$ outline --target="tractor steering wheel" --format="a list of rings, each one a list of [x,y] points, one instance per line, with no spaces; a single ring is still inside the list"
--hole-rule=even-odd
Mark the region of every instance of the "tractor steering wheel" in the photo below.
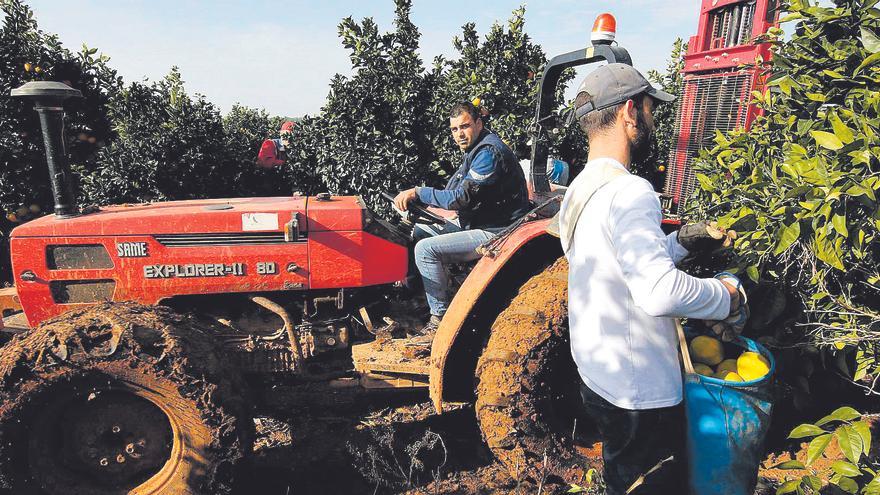
[[[413,201],[408,204],[406,215],[406,220],[412,223],[417,223],[441,225],[446,223],[446,219],[428,210],[421,202]],[[394,206],[394,196],[384,192],[380,194]]]

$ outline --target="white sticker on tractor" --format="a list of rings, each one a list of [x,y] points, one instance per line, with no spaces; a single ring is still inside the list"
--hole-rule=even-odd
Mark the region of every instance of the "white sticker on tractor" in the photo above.
[[[279,228],[278,213],[244,213],[242,216],[242,231],[265,231],[278,230]]]

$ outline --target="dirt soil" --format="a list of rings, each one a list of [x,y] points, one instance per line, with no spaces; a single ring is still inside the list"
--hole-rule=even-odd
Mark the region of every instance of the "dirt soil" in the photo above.
[[[551,482],[515,481],[501,464],[496,461],[481,437],[471,405],[460,405],[441,416],[435,414],[430,402],[420,393],[393,393],[385,397],[368,397],[353,391],[337,392],[334,398],[325,397],[328,407],[318,406],[323,412],[299,409],[288,401],[302,393],[280,384],[275,390],[273,413],[257,418],[257,440],[254,463],[239,476],[235,493],[243,495],[253,493],[272,495],[341,493],[366,493],[408,495],[496,494],[507,495],[566,494],[572,485]],[[775,444],[762,463],[756,495],[771,495],[783,481],[804,475],[807,471],[781,471],[770,467],[792,458],[805,459],[807,442],[788,441]],[[833,442],[828,449],[829,458],[818,459],[808,470],[825,480],[831,476],[831,462],[844,457]],[[874,440],[872,450],[878,449],[880,420],[873,418]],[[596,484],[582,493],[602,494],[600,476]]]
[[[243,495],[257,493],[267,495],[361,493],[414,495],[451,494],[545,494],[567,493],[571,485],[553,480],[516,482],[495,459],[482,438],[473,405],[456,405],[442,415],[436,415],[425,391],[368,393],[353,387],[334,387],[322,382],[294,382],[288,379],[259,378],[247,383],[233,383],[221,375],[218,381],[243,391],[242,395],[212,388],[210,395],[195,382],[180,384],[200,400],[212,401],[224,395],[260,404],[253,419],[256,432],[253,458],[239,467],[231,492]],[[47,380],[60,371],[59,358],[74,362],[84,353],[106,353],[118,345],[171,376],[213,375],[224,366],[204,348],[208,330],[190,319],[164,310],[149,311],[133,306],[115,305],[95,311],[79,311],[46,324],[49,331],[16,337],[3,348],[0,360],[0,418],[7,417],[23,407],[22,400],[42,384],[28,378],[38,374]],[[800,420],[775,421],[769,451],[761,469],[758,495],[771,494],[779,483],[806,473],[771,469],[777,463],[794,458],[804,460],[807,443],[784,440],[785,434]],[[830,458],[817,461],[809,470],[827,480],[832,461],[843,456],[833,442],[828,450]],[[204,407],[215,414],[218,423],[231,421],[214,402],[204,402]],[[537,316],[540,321],[554,322],[559,316],[558,305],[551,305],[551,311]],[[872,416],[873,450],[878,449],[880,420]],[[203,359],[182,359],[180,352],[185,347],[198,353]],[[133,320],[136,324],[116,325],[113,315]],[[540,288],[525,285],[522,292],[536,296]],[[599,485],[588,488],[584,493],[602,493]],[[526,312],[521,318],[535,319],[535,312]],[[588,457],[598,458],[599,450],[588,452]],[[552,275],[548,283],[558,283]]]

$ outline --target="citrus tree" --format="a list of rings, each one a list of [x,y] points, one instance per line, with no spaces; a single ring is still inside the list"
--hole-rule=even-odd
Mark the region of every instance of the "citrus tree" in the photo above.
[[[880,15],[876,0],[837,0],[832,7],[817,6],[808,0],[791,0],[784,22],[795,27],[787,40],[777,28],[770,33],[775,47],[768,92],[756,92],[752,96],[765,113],[750,130],[716,136],[716,147],[703,155],[699,168],[698,213],[706,217],[720,216],[721,223],[740,232],[733,269],[755,282],[787,293],[790,309],[779,315],[780,305],[765,301],[756,307],[758,313],[775,310],[778,324],[769,327],[772,339],[780,343],[802,342],[806,338],[835,357],[839,367],[858,382],[877,372],[880,335],[880,245],[878,239],[880,220],[877,198],[880,188]]]
[[[525,32],[525,9],[520,6],[506,23],[494,23],[482,43],[473,22],[462,26],[462,33],[452,40],[458,57],[449,61],[441,57],[435,60],[435,67],[442,72],[442,80],[432,102],[434,131],[434,144],[441,168],[449,173],[457,169],[461,155],[452,144],[448,133],[449,109],[457,102],[479,98],[481,106],[489,112],[488,124],[514,151],[518,157],[525,158],[528,154],[528,128],[534,116],[536,98],[538,90],[538,76],[546,59],[543,49],[533,42]]]
[[[105,109],[109,98],[121,86],[121,80],[108,64],[108,58],[85,46],[77,53],[64,48],[57,37],[40,30],[31,10],[19,0],[0,0],[0,126],[0,241],[0,281],[9,280],[8,232],[16,225],[52,209],[52,199],[39,122],[30,102],[8,97],[11,90],[29,81],[51,80],[64,82],[80,90],[84,98],[66,102],[65,134],[71,162],[89,171],[97,167],[95,155],[113,136],[112,125]]]
[[[154,82],[133,82],[119,89],[108,103],[108,113],[113,122],[116,135],[113,141],[99,151],[96,158],[100,166],[93,170],[75,166],[81,177],[81,202],[97,204],[255,195],[290,194],[281,171],[257,169],[255,160],[263,139],[277,133],[280,119],[270,117],[266,112],[235,105],[226,116],[202,95],[188,95],[180,71],[175,67],[164,79]]]
[[[349,78],[338,74],[330,81],[330,91],[319,115],[302,121],[295,130],[291,153],[291,168],[289,172],[294,180],[310,176],[318,176],[325,190],[339,194],[363,194],[373,207],[386,207],[379,194],[383,192],[391,193],[423,183],[434,158],[434,151],[429,140],[430,121],[425,118],[433,87],[427,85],[422,62],[417,52],[420,34],[410,19],[411,0],[396,0],[394,29],[382,34],[373,19],[367,18],[359,22],[347,17],[339,24],[339,33],[343,45],[349,52],[353,73]]]
[[[487,125],[506,142],[520,159],[530,158],[531,138],[530,129],[535,117],[535,108],[542,72],[548,60],[541,46],[535,43],[525,31],[525,7],[516,9],[505,23],[495,22],[482,40],[473,22],[462,26],[462,33],[452,40],[458,57],[450,60],[438,56],[434,62],[434,73],[439,75],[437,89],[432,104],[433,143],[437,155],[436,167],[448,174],[457,169],[462,155],[450,141],[448,129],[448,111],[455,102],[477,99],[488,114]],[[565,124],[564,118],[550,136],[549,146],[551,154],[570,163],[583,162],[586,156],[586,140],[576,123]],[[566,86],[574,76],[574,71],[565,71],[557,88],[555,106],[560,111],[566,108],[563,96]]]

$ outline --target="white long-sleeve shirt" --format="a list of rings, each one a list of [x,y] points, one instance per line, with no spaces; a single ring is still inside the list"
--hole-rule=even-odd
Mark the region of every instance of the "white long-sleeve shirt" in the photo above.
[[[631,410],[650,409],[676,405],[682,400],[682,379],[677,351],[678,342],[673,318],[682,317],[717,320],[727,318],[731,296],[719,280],[695,278],[677,269],[674,265],[688,254],[678,242],[676,232],[667,236],[660,229],[662,214],[659,201],[650,182],[633,175],[626,175],[615,179],[597,191],[587,204],[577,223],[571,248],[566,255],[569,262],[569,315],[571,350],[581,378],[588,387],[614,405]],[[610,165],[625,170],[624,166],[615,160],[605,158],[590,161],[585,169]],[[562,202],[560,215],[564,214],[570,199],[568,193]],[[575,179],[570,192],[578,180],[593,174],[582,173]]]

